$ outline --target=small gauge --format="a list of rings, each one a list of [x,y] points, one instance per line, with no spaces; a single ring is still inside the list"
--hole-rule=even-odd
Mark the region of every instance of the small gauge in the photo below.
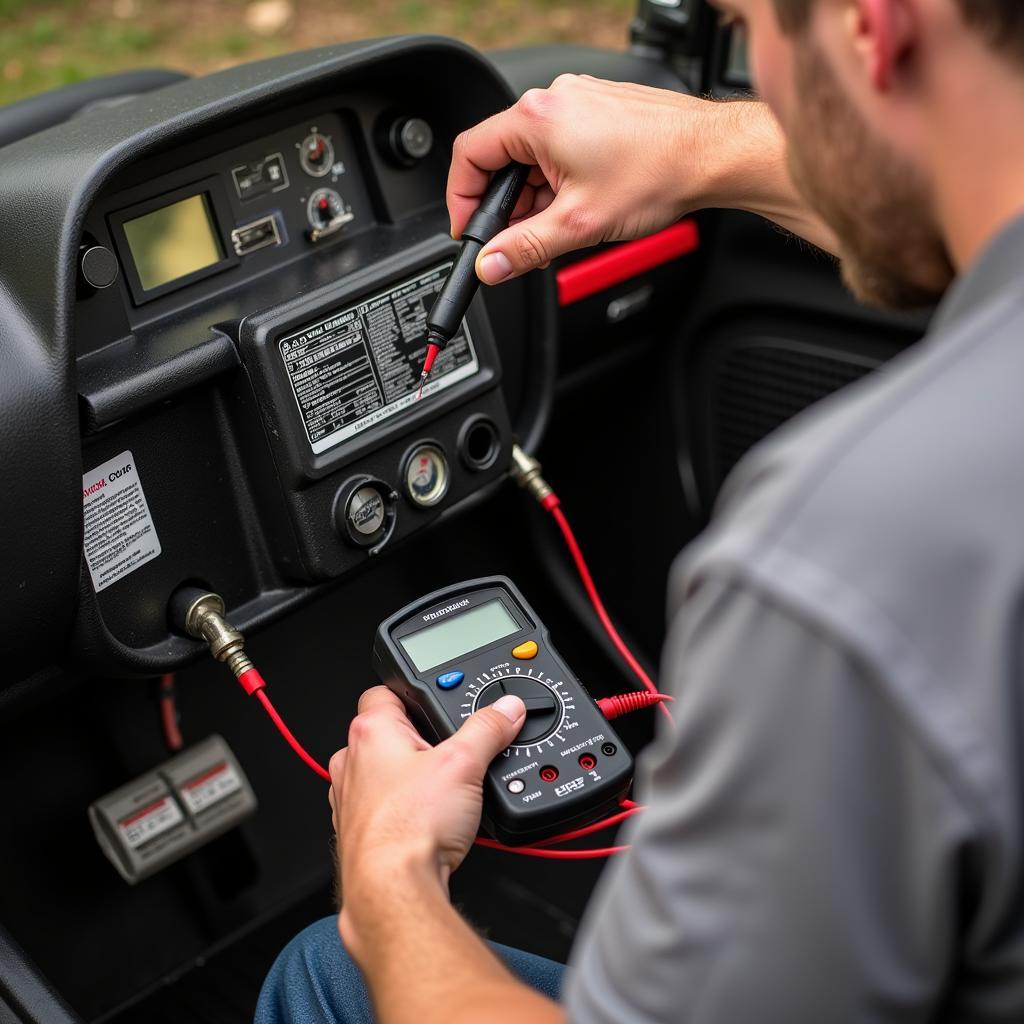
[[[430,507],[436,505],[446,494],[450,478],[448,462],[444,454],[435,444],[420,444],[412,451],[405,464],[404,479],[406,493],[413,503],[422,507]]]
[[[335,190],[327,188],[321,188],[314,191],[307,202],[307,214],[310,225],[314,228],[323,229],[345,213],[344,203],[341,197]]]
[[[300,145],[300,164],[307,174],[314,177],[322,177],[329,173],[334,163],[334,149],[329,137],[319,132],[314,131],[306,137]]]
[[[337,192],[329,188],[319,188],[312,193],[307,202],[307,216],[310,226],[309,239],[315,243],[325,237],[332,235],[354,219],[354,215]]]

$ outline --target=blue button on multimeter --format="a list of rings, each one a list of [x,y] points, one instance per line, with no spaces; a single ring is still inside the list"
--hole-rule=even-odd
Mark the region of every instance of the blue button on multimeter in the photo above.
[[[458,670],[454,670],[437,676],[436,681],[436,685],[443,690],[450,690],[461,684],[464,678],[464,672]]]

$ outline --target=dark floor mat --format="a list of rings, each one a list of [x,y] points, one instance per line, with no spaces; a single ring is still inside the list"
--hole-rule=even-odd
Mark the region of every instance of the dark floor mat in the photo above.
[[[452,902],[487,938],[564,962],[567,958],[585,901],[603,866],[600,862],[541,862],[477,848],[452,880]],[[188,966],[137,1002],[104,1020],[105,1024],[249,1024],[262,982],[280,949],[302,928],[332,911],[331,893],[326,889],[307,898],[199,964]]]
[[[184,968],[177,976],[169,978],[139,1001],[105,1019],[107,1024],[249,1024],[264,977],[283,946],[306,925],[331,912],[331,894],[325,891],[308,898],[201,962]]]

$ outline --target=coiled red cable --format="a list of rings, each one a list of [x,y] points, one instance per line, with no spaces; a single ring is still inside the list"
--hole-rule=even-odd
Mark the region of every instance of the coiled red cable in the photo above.
[[[670,695],[645,691],[638,691],[629,693],[600,698],[595,703],[607,719],[612,720],[627,714],[648,708],[660,703],[675,700]]]

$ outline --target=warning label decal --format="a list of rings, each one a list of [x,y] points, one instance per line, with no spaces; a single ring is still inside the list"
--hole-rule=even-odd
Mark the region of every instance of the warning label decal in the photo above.
[[[163,797],[118,822],[118,826],[124,841],[131,849],[135,849],[152,839],[175,827],[184,820],[184,815],[174,800],[168,797]]]
[[[354,306],[345,308],[280,340],[279,348],[313,453],[318,454],[416,402],[420,374],[426,352],[426,320],[431,307],[446,278],[450,262],[405,281]],[[438,358],[422,395],[431,395],[479,372],[479,363],[465,322]]]
[[[160,554],[161,548],[131,451],[125,451],[83,476],[84,527],[84,552],[95,590],[99,592]]]
[[[180,793],[189,811],[194,815],[199,813],[242,788],[241,781],[233,766],[226,762],[222,762],[181,786]]]

